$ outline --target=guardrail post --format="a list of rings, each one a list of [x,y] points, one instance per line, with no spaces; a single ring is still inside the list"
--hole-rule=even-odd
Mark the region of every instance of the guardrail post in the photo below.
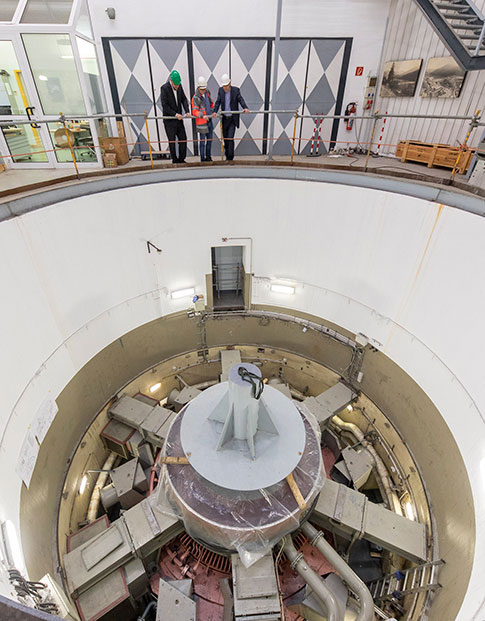
[[[374,136],[377,123],[380,117],[378,114],[378,110],[374,115],[374,120],[371,135],[368,149],[366,157],[364,169],[367,171],[367,168],[371,150],[371,148]]]
[[[298,115],[298,110],[295,111],[294,120],[293,135],[292,140],[291,159],[291,163],[293,163],[294,155],[294,150],[296,135],[296,130]]]
[[[222,113],[223,112],[219,113],[220,123],[220,143],[221,147],[220,149],[221,161],[223,161],[224,157],[224,151],[223,124],[223,118]]]
[[[481,111],[479,108],[475,113],[471,121],[470,122],[470,126],[465,138],[463,144],[460,144],[459,150],[451,175],[451,180],[453,181],[455,177],[457,169],[458,164],[461,158],[462,153],[466,149],[467,143],[472,132],[478,125],[480,119],[480,115]]]
[[[76,159],[74,150],[70,140],[68,129],[67,130],[66,123],[63,113],[61,111],[60,115],[60,119],[63,124],[63,126],[66,137],[71,153],[74,165],[76,172],[76,174],[79,178],[79,172]]]
[[[152,152],[152,151],[149,132],[147,120],[147,114],[145,110],[145,125],[146,129],[149,152],[151,164],[151,168],[153,169],[154,168]]]

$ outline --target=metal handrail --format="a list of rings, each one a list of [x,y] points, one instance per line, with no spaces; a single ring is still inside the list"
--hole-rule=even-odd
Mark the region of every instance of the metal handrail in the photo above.
[[[82,119],[122,118],[143,117],[147,120],[174,120],[174,116],[159,115],[149,116],[144,113],[135,113],[131,114],[111,114],[89,115],[62,115],[57,119],[43,120],[33,119],[24,121],[12,119],[11,121],[4,121],[0,122],[0,127],[7,127],[13,125],[30,125],[34,122],[44,124],[77,120]],[[386,118],[432,119],[437,120],[453,120],[476,121],[477,126],[483,126],[485,123],[477,122],[482,119],[480,115],[447,115],[443,116],[437,115],[407,114],[393,114],[377,112],[371,115],[352,115],[352,119],[369,120],[380,120]],[[322,119],[326,120],[347,119],[349,115],[308,115],[300,114],[294,110],[262,110],[258,111],[250,111],[247,113],[252,115],[265,114],[290,113],[301,119]],[[218,118],[225,115],[244,114],[244,111],[235,111],[229,112],[221,111],[216,114]],[[195,119],[200,118],[193,115],[183,115],[182,120],[187,119]]]
[[[71,144],[68,129],[68,122],[83,119],[124,118],[143,117],[144,121],[148,145],[149,154],[152,168],[154,167],[153,160],[154,153],[151,144],[148,120],[174,120],[174,116],[159,115],[149,116],[146,111],[142,113],[132,113],[85,115],[65,115],[61,112],[58,119],[38,120],[33,118],[26,120],[16,120],[12,118],[7,121],[0,122],[0,128],[16,125],[25,125],[57,123],[63,125],[66,135],[66,140],[71,151],[72,159],[77,174],[79,174],[76,158],[75,150],[82,147]],[[464,142],[460,144],[459,152],[450,178],[454,178],[462,153],[467,147],[468,140],[474,128],[485,125],[485,123],[481,123],[481,111],[477,110],[474,115],[451,115],[441,116],[437,115],[380,113],[378,110],[372,114],[366,115],[352,116],[353,119],[358,119],[372,121],[372,128],[369,142],[357,142],[361,147],[364,143],[367,147],[364,169],[366,172],[371,152],[377,122],[388,118],[415,119],[427,119],[469,121],[469,128]],[[295,140],[301,141],[301,136],[297,138],[296,133],[297,119],[327,120],[348,119],[350,115],[325,115],[321,114],[311,115],[299,114],[298,110],[258,110],[245,112],[253,115],[264,114],[273,115],[279,113],[286,113],[294,115],[293,133],[291,151],[291,162],[293,163]],[[214,115],[220,119],[225,115],[245,114],[244,110],[232,111],[221,111]],[[271,145],[275,138],[254,138],[254,140],[268,141]],[[330,140],[333,145],[340,141],[348,146],[353,143],[349,141]],[[182,119],[194,119],[199,118],[187,113]],[[23,154],[16,154],[4,155],[0,157],[19,157]],[[224,143],[221,139],[221,159],[223,155],[222,148]],[[82,145],[92,148],[101,147],[94,145]],[[186,139],[186,142],[191,142],[197,138]],[[46,150],[39,150],[34,153],[47,152]],[[318,142],[326,142],[319,137]],[[142,144],[137,141],[133,144]],[[158,140],[154,142],[162,142]]]

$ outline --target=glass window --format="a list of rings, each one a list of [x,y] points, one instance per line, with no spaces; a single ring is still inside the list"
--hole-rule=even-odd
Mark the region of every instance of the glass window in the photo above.
[[[94,121],[96,125],[96,130],[100,139],[109,137],[113,135],[111,132],[111,124],[109,118],[104,118],[102,119],[97,119]]]
[[[39,129],[33,128],[29,125],[17,125],[13,123],[10,126],[1,128],[11,155],[13,155],[12,161],[15,163],[48,162],[48,158],[41,138]]]
[[[107,111],[106,103],[100,74],[95,45],[79,37],[76,37],[78,45],[83,73],[85,80],[85,84],[93,113],[102,113]]]
[[[86,111],[69,35],[65,34],[24,34],[22,36],[44,113],[50,115],[57,115],[61,112],[70,115],[85,115]]]
[[[75,153],[76,162],[93,162],[97,160],[97,156],[93,145],[93,141],[88,120],[78,119],[80,120],[66,122],[67,134],[62,123],[55,122],[47,124],[55,150],[56,156],[58,162],[72,162],[72,156],[69,144],[70,143]]]
[[[0,115],[6,115],[25,114],[25,109],[30,103],[28,99],[26,90],[13,45],[12,41],[0,41]]]
[[[89,13],[86,4],[85,0],[83,0],[79,14],[78,20],[76,24],[76,30],[81,34],[87,37],[92,39],[93,35]]]
[[[24,11],[21,18],[21,23],[48,24],[68,24],[69,18],[72,6],[73,0],[28,0]]]
[[[18,4],[18,0],[0,0],[0,22],[5,21],[11,21],[13,17]]]

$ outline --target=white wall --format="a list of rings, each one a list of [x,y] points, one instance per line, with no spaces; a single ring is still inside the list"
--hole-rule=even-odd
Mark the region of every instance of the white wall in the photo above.
[[[144,0],[140,3],[123,0],[110,0],[109,5],[116,9],[116,20],[110,20],[105,13],[106,5],[95,0],[88,0],[89,7],[97,43],[104,37],[275,37],[277,0],[247,0],[243,2],[232,0],[221,3],[215,0],[203,2],[204,10],[197,0],[186,0],[182,10],[169,11],[166,5],[158,0]],[[281,37],[352,37],[353,41],[343,107],[350,101],[362,102],[367,74],[375,75],[378,70],[391,0],[290,0],[283,0]],[[338,139],[353,139],[353,135],[341,130]],[[364,66],[364,74],[360,77],[355,76],[356,66]],[[110,93],[105,71],[103,66],[106,92]]]
[[[373,338],[376,345],[416,380],[443,414],[462,453],[474,493],[477,526],[476,561],[466,601],[459,618],[464,621],[474,620],[483,594],[483,567],[485,556],[485,428],[481,412],[485,412],[485,389],[480,353],[485,345],[482,311],[485,300],[485,223],[481,217],[413,198],[373,190],[299,181],[213,179],[135,187],[71,200],[0,224],[0,267],[2,346],[0,353],[0,439],[0,471],[10,475],[0,479],[0,520],[10,518],[17,525],[21,481],[12,470],[28,427],[46,396],[55,398],[76,372],[107,344],[140,325],[188,305],[189,299],[171,300],[169,291],[192,286],[202,293],[211,264],[211,245],[221,245],[221,237],[253,237],[253,303],[281,305],[317,315],[355,332],[361,331]],[[291,297],[269,291],[269,278],[293,279],[297,292]],[[163,249],[162,254],[146,252],[147,239]],[[200,196],[208,196],[205,184],[210,184],[210,200],[201,208]]]
[[[432,57],[450,56],[450,53],[441,41],[414,0],[393,0],[390,15],[389,26],[384,49],[383,62],[395,60],[423,59],[422,67],[414,97],[376,98],[376,111],[400,114],[416,114],[468,116],[474,114],[477,109],[483,109],[485,98],[485,71],[468,72],[459,98],[421,98],[419,95],[428,59]],[[469,125],[469,121],[444,121],[421,119],[388,119],[383,136],[382,144],[396,145],[399,140],[417,140],[447,144],[457,146],[464,141]],[[475,146],[481,135],[481,129],[475,129],[471,137],[470,145]],[[394,153],[394,147],[381,147],[381,151]],[[476,5],[485,4],[480,0]]]

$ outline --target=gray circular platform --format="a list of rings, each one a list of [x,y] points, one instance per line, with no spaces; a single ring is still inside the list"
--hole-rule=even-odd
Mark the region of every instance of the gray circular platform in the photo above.
[[[203,477],[215,485],[232,490],[243,491],[257,490],[269,487],[281,481],[294,470],[301,458],[305,447],[306,433],[302,418],[294,403],[279,391],[266,385],[261,397],[262,405],[267,408],[278,433],[272,434],[259,430],[254,437],[256,459],[251,458],[247,441],[233,439],[217,451],[217,448],[224,423],[208,419],[223,399],[228,399],[228,382],[223,382],[206,390],[189,403],[182,419],[180,437],[183,450],[193,468]]]

